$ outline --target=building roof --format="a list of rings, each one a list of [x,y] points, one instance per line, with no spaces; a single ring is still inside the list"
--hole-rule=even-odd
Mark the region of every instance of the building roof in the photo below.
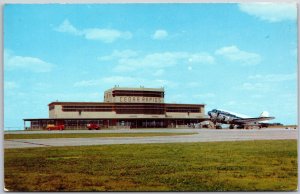
[[[68,102],[54,101],[56,102],[52,102],[48,104],[48,106],[53,105],[84,105],[88,106],[88,105],[92,106],[101,105],[105,105],[109,106],[110,105],[114,105],[115,103],[99,102]]]
[[[122,87],[120,87],[116,86],[112,88],[105,91],[105,93],[108,92],[116,90],[129,91],[149,91],[160,92],[164,92],[164,88],[163,87],[161,88],[148,88],[142,87],[142,86],[138,88]]]
[[[158,104],[163,104],[167,106],[175,106],[179,107],[184,106],[204,106],[207,104],[185,104],[167,103],[131,103],[113,102],[114,103],[108,102],[62,102],[56,101],[48,104],[48,106],[53,105],[80,105],[91,106],[104,105],[111,106],[119,104],[133,105],[134,104],[146,104],[148,105],[153,104],[157,105]]]

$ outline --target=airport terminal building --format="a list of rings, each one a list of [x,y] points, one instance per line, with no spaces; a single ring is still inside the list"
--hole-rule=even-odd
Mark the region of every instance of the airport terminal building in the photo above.
[[[143,88],[145,87],[135,88],[115,87],[104,92],[104,102],[51,102],[49,105],[49,118],[38,118],[24,119],[24,128],[29,129],[45,129],[48,124],[61,125],[65,125],[65,129],[84,129],[88,123],[92,123],[99,124],[103,128],[173,128],[188,125],[192,123],[198,123],[208,118],[205,114],[205,104],[171,104],[163,102],[165,93],[164,88]]]

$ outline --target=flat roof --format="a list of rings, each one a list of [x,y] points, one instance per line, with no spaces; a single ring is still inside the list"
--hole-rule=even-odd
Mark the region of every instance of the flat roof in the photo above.
[[[56,101],[48,104],[48,106],[53,105],[92,105],[90,106],[96,105],[104,105],[111,106],[121,104],[125,104],[127,105],[132,104],[136,104],[140,105],[142,104],[149,105],[151,104],[156,105],[158,104],[170,106],[179,106],[177,107],[184,106],[204,106],[207,104],[186,104],[168,103],[135,103],[125,102],[127,103],[119,102],[86,102],[62,102]]]
[[[108,92],[116,90],[131,91],[149,91],[160,92],[164,92],[164,88],[163,87],[161,88],[147,88],[143,87],[135,88],[131,87],[133,88],[129,87],[116,87],[118,86],[114,87],[105,91],[105,93]]]
[[[104,102],[68,102],[54,101],[56,102],[52,102],[48,104],[48,106],[53,105],[65,105],[69,104],[74,105],[113,105],[116,103]]]

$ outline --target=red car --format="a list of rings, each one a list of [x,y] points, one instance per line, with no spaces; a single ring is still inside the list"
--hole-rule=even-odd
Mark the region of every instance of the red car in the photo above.
[[[93,129],[99,130],[100,128],[100,126],[98,124],[90,123],[88,124],[87,125],[88,130],[92,130]]]
[[[48,130],[64,130],[65,128],[65,126],[64,125],[60,125],[48,124],[46,128]]]

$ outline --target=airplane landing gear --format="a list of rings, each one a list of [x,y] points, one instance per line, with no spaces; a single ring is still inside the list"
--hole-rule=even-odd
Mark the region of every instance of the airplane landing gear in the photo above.
[[[222,129],[222,126],[220,125],[216,125],[216,129]]]
[[[222,127],[220,123],[217,123],[216,121],[214,122],[213,123],[213,128],[218,129],[222,129]]]

